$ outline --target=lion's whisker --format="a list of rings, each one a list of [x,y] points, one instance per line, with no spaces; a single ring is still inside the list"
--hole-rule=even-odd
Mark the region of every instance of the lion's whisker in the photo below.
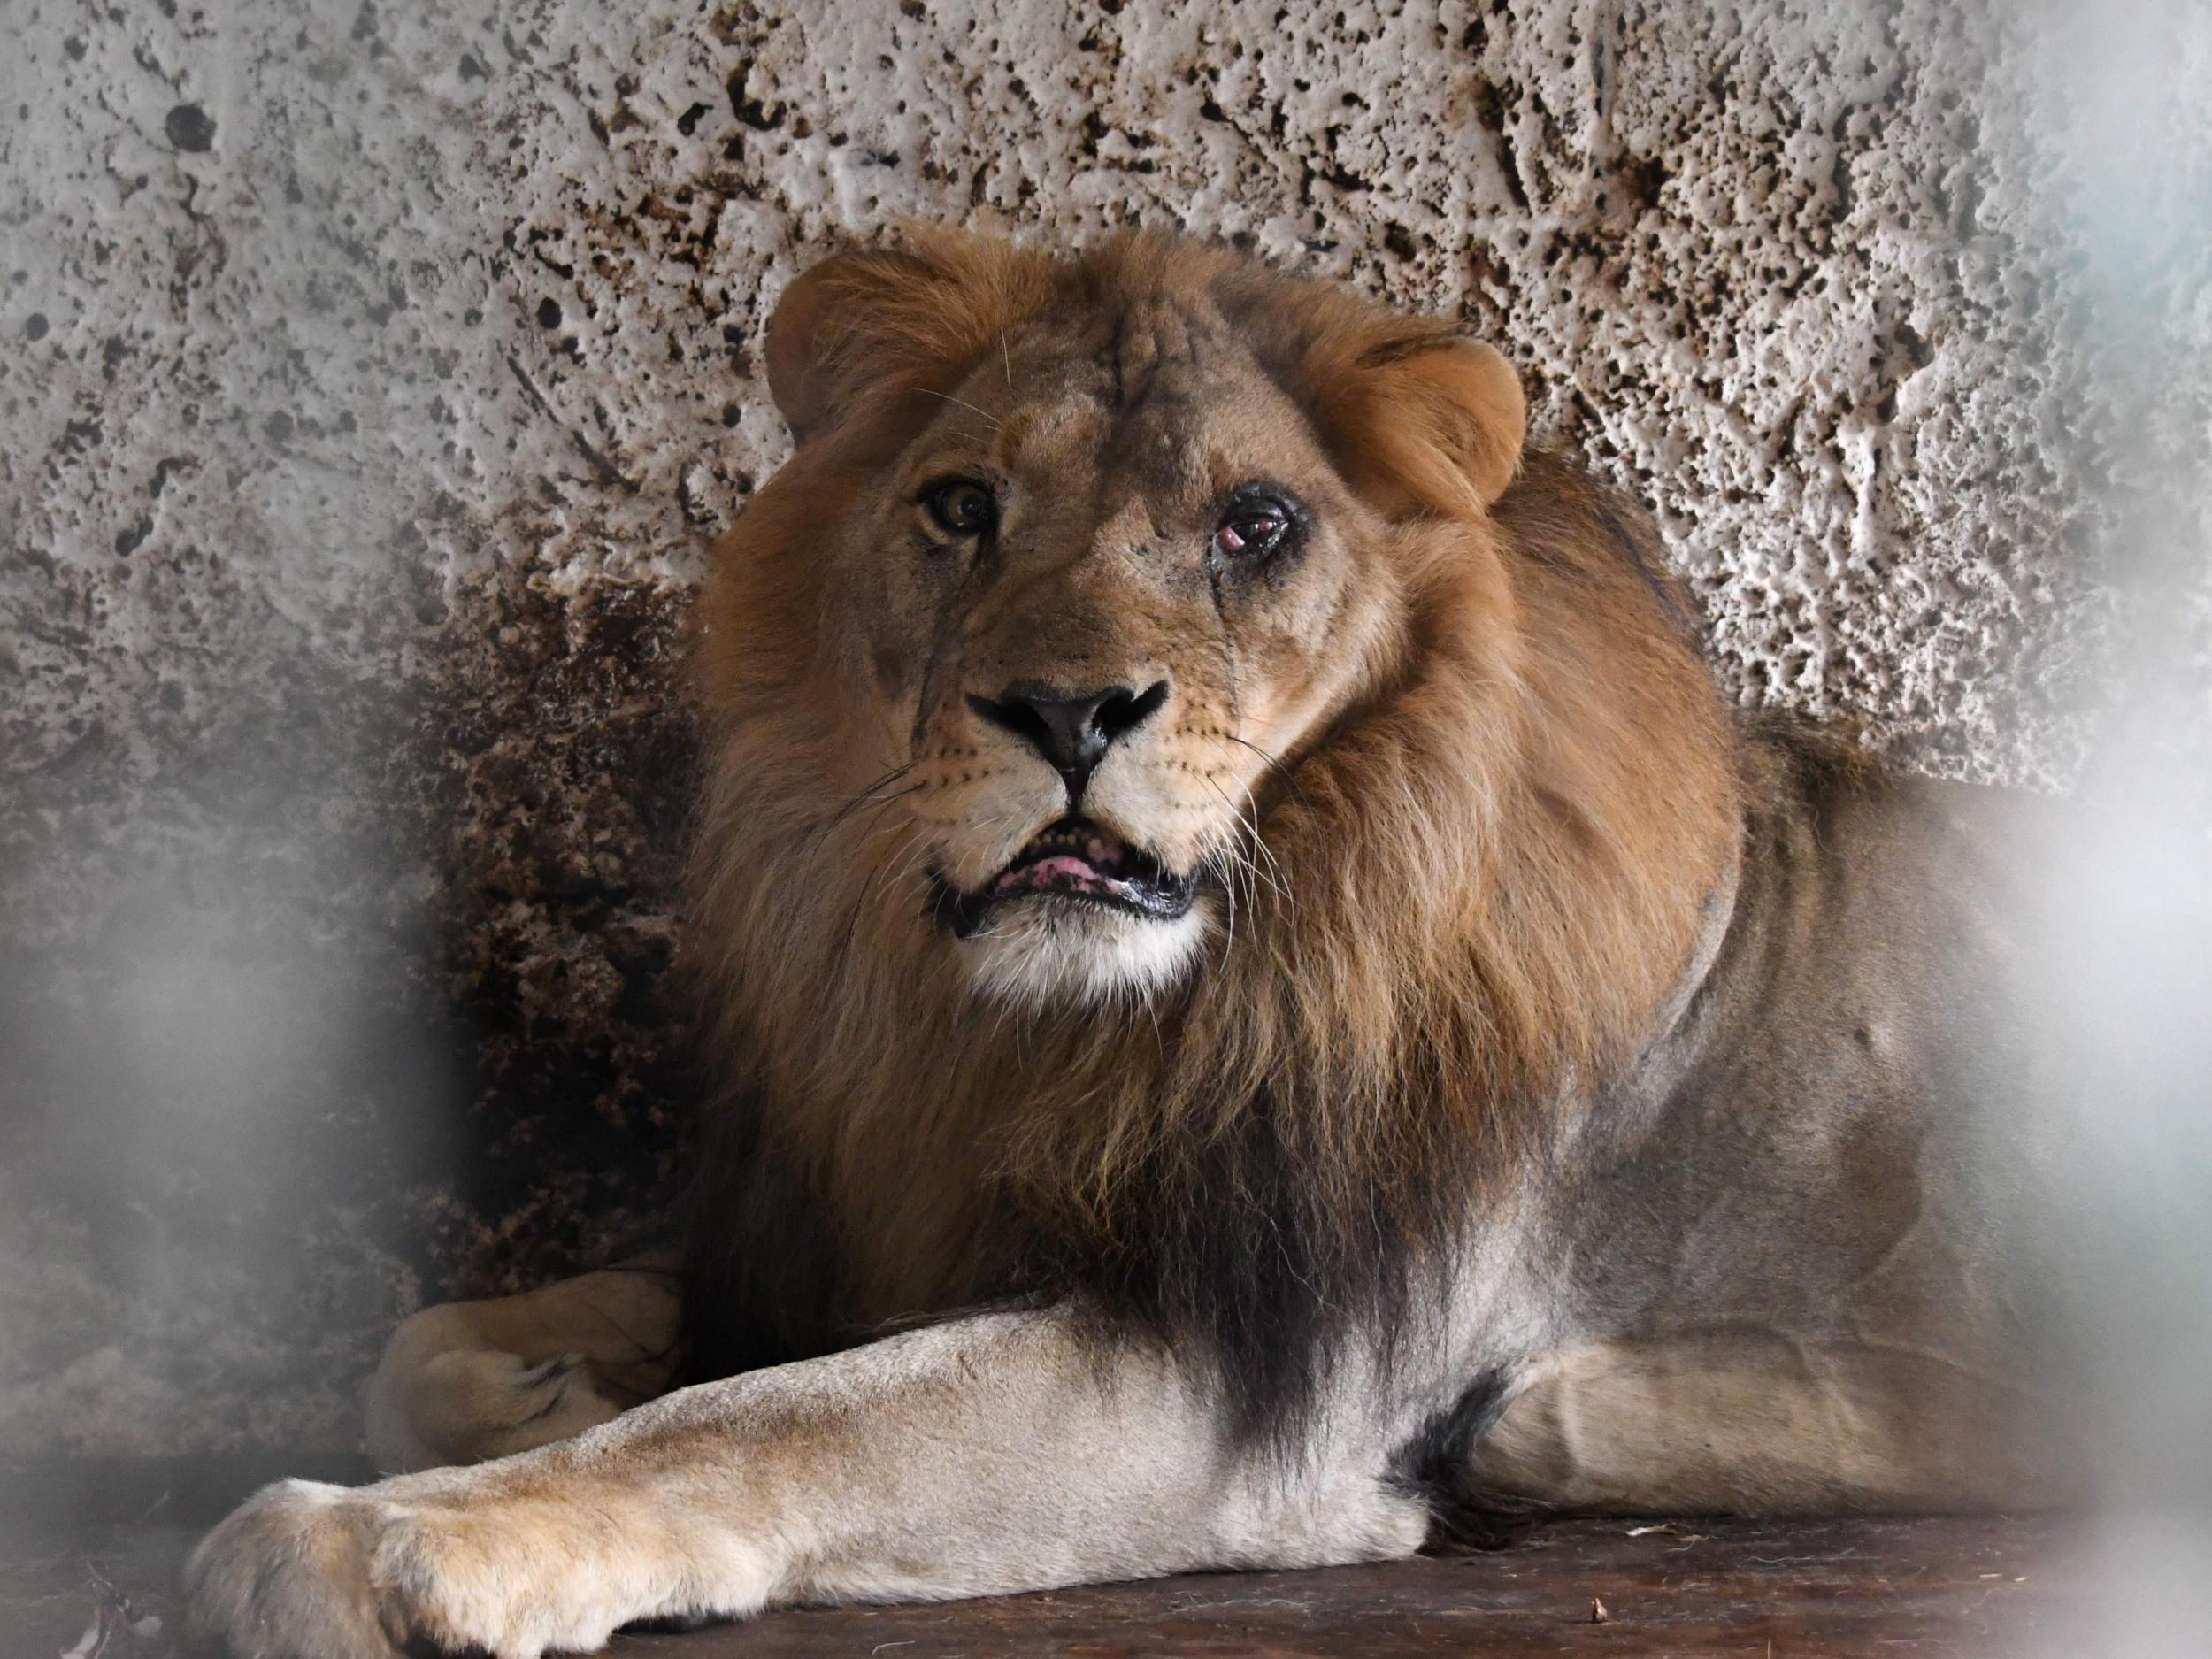
[[[1256,822],[1249,819],[1210,775],[1204,780],[1231,810],[1234,837],[1248,837],[1253,847],[1268,858],[1270,870],[1263,873],[1251,856],[1241,851],[1235,838],[1226,844],[1233,862],[1241,866],[1254,885],[1250,892],[1256,896],[1257,882],[1262,879],[1288,906],[1295,903],[1280,874],[1279,866],[1271,850],[1267,848]]]
[[[808,853],[816,852],[834,831],[855,814],[865,810],[872,811],[922,789],[927,785],[918,783],[876,800],[881,790],[894,788],[912,772],[918,762],[910,762],[892,768],[850,797],[847,798],[836,811],[813,832],[806,842]]]
[[[1261,746],[1252,742],[1233,733],[1224,732],[1229,741],[1250,750],[1260,757],[1267,768],[1278,774],[1298,798],[1302,805],[1311,805],[1297,780],[1294,772],[1277,757]]]
[[[913,389],[967,409],[983,419],[996,432],[1002,429],[1002,423],[987,411],[964,399],[925,387],[918,387]]]

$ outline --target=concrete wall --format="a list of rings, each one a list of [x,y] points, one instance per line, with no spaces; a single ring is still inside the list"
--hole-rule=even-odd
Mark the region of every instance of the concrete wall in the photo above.
[[[684,1110],[668,993],[670,878],[691,752],[664,677],[703,549],[787,451],[758,370],[762,324],[781,284],[824,248],[917,215],[1069,242],[1125,224],[1181,225],[1479,325],[1526,371],[1538,427],[1650,502],[1711,618],[1719,670],[1744,696],[1862,714],[1907,765],[2039,782],[2066,774],[2130,575],[2200,557],[2212,300],[2204,265],[2212,31],[2195,8],[1517,0],[1481,7],[848,0],[797,6],[523,0],[173,0],[127,9],[8,0],[0,113],[0,1453],[349,1447],[355,1390],[388,1323],[425,1298],[519,1285],[649,1217]]]

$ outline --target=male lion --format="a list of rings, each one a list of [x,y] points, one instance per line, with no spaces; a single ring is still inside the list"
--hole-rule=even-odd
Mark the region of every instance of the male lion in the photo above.
[[[695,656],[710,775],[696,842],[696,953],[725,1082],[675,1271],[639,1267],[409,1320],[371,1391],[372,1444],[404,1473],[357,1491],[296,1481],[265,1489],[206,1540],[188,1571],[199,1624],[251,1655],[389,1655],[409,1636],[503,1656],[595,1647],[625,1622],[825,1601],[969,1595],[1209,1568],[1294,1566],[1406,1555],[1471,1502],[1662,1510],[1920,1508],[2031,1502],[2062,1476],[2029,1422],[2027,1157],[1983,1131],[2024,1095],[2026,1047],[2009,1037],[1994,797],[1882,776],[1835,740],[1731,714],[1643,518],[1561,460],[1525,451],[1522,388],[1488,346],[1217,249],[1139,235],[1071,259],[964,237],[831,258],[785,295],[766,342],[770,382],[798,449],[718,548]]]

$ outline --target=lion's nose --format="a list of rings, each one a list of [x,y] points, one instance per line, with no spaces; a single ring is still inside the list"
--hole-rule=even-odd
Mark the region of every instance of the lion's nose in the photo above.
[[[1164,703],[1170,688],[1167,680],[1160,680],[1141,691],[1122,685],[1094,691],[1076,692],[1028,683],[1011,685],[990,697],[970,694],[967,703],[979,716],[1024,740],[1059,772],[1066,786],[1071,811],[1078,806],[1092,774],[1111,744],[1142,724]]]

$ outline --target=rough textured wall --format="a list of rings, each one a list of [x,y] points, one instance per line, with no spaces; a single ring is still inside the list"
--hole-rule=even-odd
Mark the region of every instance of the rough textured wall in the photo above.
[[[1538,426],[1658,507],[1671,555],[1704,596],[1722,672],[1746,696],[1862,713],[1908,764],[2040,780],[2071,764],[2068,701],[2096,662],[2134,524],[2201,549],[2173,480],[2206,447],[2212,296],[2202,268],[2208,28],[2193,11],[2144,23],[1983,4],[1772,0],[1308,8],[1171,1],[750,4],[188,0],[125,9],[12,0],[0,102],[0,1453],[350,1446],[354,1392],[388,1323],[425,1297],[509,1286],[585,1255],[639,1218],[672,1156],[683,1106],[668,988],[670,870],[687,795],[687,738],[664,680],[703,549],[787,449],[758,373],[761,327],[779,288],[815,253],[911,214],[1066,242],[1127,224],[1182,225],[1477,324],[1525,369]]]

